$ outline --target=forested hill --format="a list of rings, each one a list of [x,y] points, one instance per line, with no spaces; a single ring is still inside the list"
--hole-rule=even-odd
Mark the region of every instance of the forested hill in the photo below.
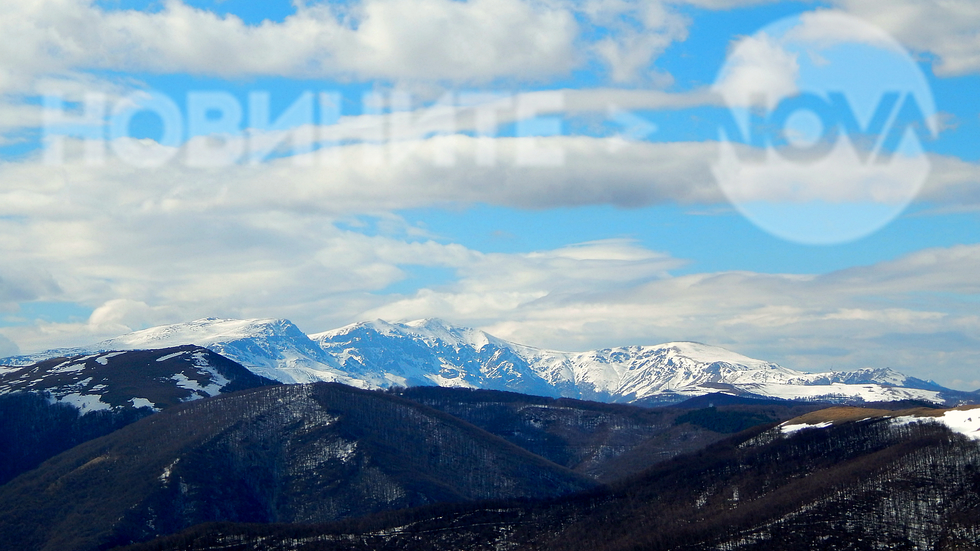
[[[498,549],[567,551],[686,550],[787,550],[822,551],[830,549],[980,549],[980,445],[976,438],[980,409],[948,413],[919,409],[906,412],[832,410],[770,428],[755,428],[693,454],[682,456],[606,488],[551,501],[449,506],[396,512],[345,523],[312,526],[201,526],[178,535],[125,549],[132,551],[218,550],[234,540],[243,549],[285,549],[306,551],[382,549],[412,551],[494,550]]]

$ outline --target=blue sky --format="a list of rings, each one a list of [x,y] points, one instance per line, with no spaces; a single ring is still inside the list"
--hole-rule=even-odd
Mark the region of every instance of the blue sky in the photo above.
[[[205,317],[288,317],[310,333],[376,317],[393,320],[439,317],[527,344],[570,350],[693,339],[809,371],[888,366],[956,388],[980,389],[980,322],[976,276],[980,263],[980,51],[972,37],[980,22],[980,9],[931,0],[792,2],[741,0],[374,0],[311,2],[49,0],[7,3],[0,17],[0,355],[85,343],[141,328]],[[720,129],[731,128],[753,96],[770,102],[766,114],[810,94],[819,104],[833,93],[845,99],[863,127],[886,92],[923,108],[900,144],[879,147],[900,153],[877,164],[848,161],[857,150],[849,139],[825,140],[829,157],[801,160],[788,154],[820,150],[824,121],[796,111],[764,145],[747,138],[726,157]],[[279,136],[255,124],[253,110],[265,96],[272,121],[294,107],[278,150],[255,164],[246,153]],[[341,99],[338,114],[318,103],[321,97]],[[891,111],[877,142],[900,118]]]

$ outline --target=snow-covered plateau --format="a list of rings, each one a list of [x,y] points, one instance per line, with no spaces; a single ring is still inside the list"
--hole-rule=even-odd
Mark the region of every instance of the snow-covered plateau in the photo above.
[[[71,356],[120,350],[155,349],[190,344],[205,347],[243,365],[256,374],[286,383],[336,381],[363,388],[428,385],[505,390],[545,396],[560,396],[612,402],[670,403],[710,393],[795,400],[874,401],[920,400],[938,403],[955,403],[961,393],[884,368],[845,372],[807,373],[747,357],[722,348],[693,342],[673,342],[649,346],[628,346],[584,352],[566,352],[545,350],[506,341],[476,329],[453,326],[435,318],[395,324],[381,320],[358,323],[309,336],[286,319],[235,320],[207,318],[194,321],[142,330],[80,348],[55,350],[0,360],[3,365],[27,365],[56,356]]]

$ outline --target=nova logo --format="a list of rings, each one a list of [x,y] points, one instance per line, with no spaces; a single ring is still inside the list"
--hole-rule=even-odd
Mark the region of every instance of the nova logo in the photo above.
[[[839,140],[846,138],[861,162],[888,163],[893,159],[903,140],[910,131],[922,144],[934,137],[929,130],[929,123],[914,95],[910,93],[887,92],[882,95],[869,120],[863,126],[843,91],[828,92],[826,97],[807,92],[782,100],[774,110],[768,111],[762,101],[749,111],[749,137],[743,136],[739,128],[731,123],[725,129],[736,141],[749,144],[752,148],[740,148],[737,153],[743,162],[766,162],[765,150],[770,148],[779,156],[789,161],[804,163],[817,163],[831,154]],[[788,139],[794,129],[790,122],[795,118],[808,116],[819,122],[816,138],[807,141]]]
[[[730,110],[731,118],[720,131],[720,155],[713,169],[720,186],[735,207],[757,226],[783,239],[808,244],[836,244],[859,239],[879,229],[899,215],[918,194],[931,169],[923,145],[935,137],[935,107],[930,88],[919,67],[901,46],[884,32],[850,16],[832,12],[819,12],[782,20],[739,42],[729,55],[713,86]]]

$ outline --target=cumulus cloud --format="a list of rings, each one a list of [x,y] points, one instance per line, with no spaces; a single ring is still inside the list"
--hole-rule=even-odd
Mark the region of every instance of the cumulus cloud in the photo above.
[[[980,69],[980,43],[977,39],[977,30],[980,26],[980,4],[966,0],[834,0],[835,5],[855,15],[874,23],[893,35],[904,44],[916,51],[930,53],[936,56],[932,67],[938,76],[953,76],[977,73]]]
[[[714,142],[647,143],[585,137],[474,138],[462,134],[377,144],[359,144],[273,160],[257,165],[242,164],[211,168],[190,167],[179,158],[154,169],[136,166],[110,154],[103,163],[92,163],[70,155],[64,164],[48,165],[38,160],[0,165],[0,214],[46,218],[57,215],[80,219],[97,218],[105,210],[133,210],[142,213],[212,212],[228,214],[267,210],[312,211],[337,215],[479,202],[521,208],[543,208],[599,204],[636,207],[667,202],[716,203],[723,201],[708,165],[718,152]],[[455,162],[447,165],[439,160],[448,152]]]
[[[962,307],[954,295],[975,295],[979,289],[974,275],[980,267],[980,246],[963,246],[921,251],[893,261],[821,275],[766,274],[746,272],[706,273],[678,276],[637,272],[621,279],[623,265],[604,263],[604,276],[582,286],[551,285],[533,276],[541,266],[526,267],[524,258],[508,258],[510,272],[519,280],[530,274],[522,295],[498,281],[501,266],[473,266],[460,281],[442,289],[427,289],[367,312],[364,317],[405,319],[437,315],[481,326],[501,337],[545,347],[579,350],[636,343],[651,344],[674,340],[695,340],[712,343],[805,370],[891,365],[918,377],[938,379],[946,384],[970,376],[979,358],[975,345],[980,342],[980,316]],[[584,266],[551,266],[557,277],[583,272]],[[634,269],[650,262],[650,258],[632,260]]]
[[[680,14],[667,4],[658,2],[598,1],[587,3],[585,9],[593,24],[611,31],[594,45],[593,49],[609,68],[611,79],[615,82],[646,82],[661,86],[671,84],[671,76],[652,70],[651,62],[662,54],[670,45],[686,39],[690,23],[690,19]]]
[[[500,139],[498,165],[481,167],[474,162],[476,138],[452,136],[395,144],[400,154],[390,158],[382,148],[382,166],[364,162],[366,145],[343,147],[336,165],[296,166],[289,157],[263,164],[202,169],[176,162],[150,169],[132,166],[110,156],[105,163],[90,165],[81,159],[51,166],[36,160],[0,164],[0,246],[5,251],[1,266],[32,266],[37,271],[15,280],[6,276],[3,299],[11,310],[18,302],[68,300],[96,309],[86,324],[44,324],[9,334],[25,348],[34,349],[109,336],[121,330],[209,315],[242,316],[280,316],[341,322],[388,299],[376,293],[406,277],[405,265],[429,265],[458,271],[503,261],[457,245],[437,243],[386,211],[452,204],[488,203],[519,208],[541,208],[608,203],[632,207],[680,197],[718,196],[705,165],[698,174],[683,158],[701,158],[711,148],[702,144],[638,144],[610,153],[604,141],[585,138],[545,140],[537,147],[567,147],[568,167],[523,167],[515,164],[518,139]],[[528,257],[524,262],[559,266],[570,262],[602,264],[637,252],[608,244],[603,247],[581,247]],[[338,228],[338,223],[360,213],[385,217],[386,235],[372,237]],[[431,161],[432,142],[442,139],[459,147],[460,163],[444,168]],[[660,257],[649,259],[661,272],[668,267]],[[554,278],[550,270],[543,270],[537,280]],[[581,274],[569,286],[586,284]]]
[[[0,78],[0,88],[13,89],[29,75],[45,74],[76,68],[149,71],[167,73],[183,72],[222,76],[269,75],[311,77],[351,75],[358,78],[484,80],[500,77],[536,77],[568,71],[576,62],[572,43],[578,30],[571,13],[542,4],[511,0],[472,0],[464,3],[447,0],[367,0],[347,7],[298,3],[296,13],[282,21],[248,25],[234,15],[221,16],[171,0],[160,11],[104,10],[88,0],[46,0],[42,2],[5,2],[0,19],[0,56],[4,61]]]
[[[638,144],[623,157],[613,157],[600,139],[571,139],[566,169],[433,165],[418,142],[420,160],[380,170],[355,164],[305,170],[284,159],[266,165],[194,170],[175,162],[149,171],[121,164],[45,166],[27,161],[0,166],[0,228],[5,266],[34,266],[10,301],[69,299],[95,309],[88,321],[76,324],[41,323],[5,329],[4,334],[26,351],[90,342],[141,327],[213,315],[233,317],[288,317],[311,333],[367,318],[409,319],[436,315],[535,346],[576,349],[689,339],[713,343],[806,370],[889,365],[923,377],[967,380],[980,334],[980,318],[956,297],[980,294],[976,277],[980,252],[976,245],[923,251],[892,261],[818,276],[732,272],[674,275],[686,262],[627,240],[609,240],[523,253],[487,253],[433,239],[389,213],[376,236],[342,226],[349,215],[444,203],[449,198],[459,203],[486,202],[521,208],[606,203],[630,206],[668,200],[709,203],[719,198],[704,161],[708,144]],[[386,290],[419,265],[448,270],[450,281],[401,296]],[[951,161],[944,181],[929,192],[939,199],[978,172],[974,165]],[[354,146],[346,152],[359,160],[362,152]],[[958,338],[962,344],[941,349]]]
[[[134,79],[114,75],[124,72],[203,75],[230,78],[263,76],[393,82],[436,95],[447,85],[476,85],[504,82],[541,83],[563,76],[599,57],[607,60],[614,82],[631,81],[639,74],[643,82],[669,83],[669,75],[658,73],[651,65],[670,44],[684,39],[689,22],[662,2],[628,2],[616,8],[595,8],[592,4],[613,4],[617,2],[556,2],[533,0],[364,0],[347,4],[296,3],[296,11],[280,22],[266,21],[250,26],[234,15],[221,15],[174,0],[166,1],[158,12],[103,8],[92,0],[17,0],[0,5],[0,130],[6,143],[13,139],[11,131],[41,126],[41,110],[26,97],[56,93],[76,102],[92,91],[120,98],[145,86]],[[584,25],[595,25],[585,13],[621,28],[622,33],[596,40]],[[622,16],[632,19],[638,27],[617,23]]]
[[[19,354],[20,350],[18,346],[12,341],[0,333],[0,357],[7,357]]]
[[[948,207],[954,207],[972,210],[980,207],[980,163],[966,161],[957,157],[934,155],[930,157],[932,167],[929,178],[920,196],[920,200]]]
[[[792,96],[798,92],[797,81],[799,74],[799,65],[796,54],[788,51],[776,40],[764,32],[737,40],[713,88],[724,97],[727,104],[733,107],[746,107],[763,105],[769,107],[776,105],[784,98]]]
[[[0,164],[0,215],[23,216],[73,215],[80,202],[93,209],[137,209],[141,212],[225,212],[229,214],[260,210],[313,211],[335,215],[382,212],[399,209],[480,203],[530,209],[605,204],[629,208],[667,203],[708,204],[727,203],[715,177],[725,161],[752,155],[745,146],[720,146],[715,142],[633,142],[619,139],[573,136],[485,138],[454,134],[427,138],[338,146],[252,164],[206,167],[188,166],[185,146],[166,153],[171,161],[149,169],[114,155],[115,144],[105,148],[107,157],[97,163],[87,160],[78,141],[66,140],[66,161],[50,165],[38,159]],[[974,205],[979,203],[980,164],[940,155],[908,159],[899,155],[884,167],[861,162],[857,157],[802,176],[798,163],[778,158],[770,151],[768,164],[742,163],[735,197],[740,201],[804,201],[901,203],[915,196],[920,176],[913,187],[905,185],[914,171],[927,179],[920,200],[941,204]],[[809,185],[789,187],[782,180],[790,171]],[[843,156],[854,152],[841,146]],[[869,185],[855,185],[867,178]]]
[[[41,300],[57,296],[62,292],[50,274],[41,269],[26,269],[20,266],[31,266],[31,264],[22,264],[11,263],[0,266],[0,312],[16,310],[17,303],[37,300]],[[0,241],[0,247],[14,244],[12,236],[1,236]],[[11,247],[7,250],[22,250],[26,247]]]
[[[804,13],[799,16],[800,24],[789,30],[785,36],[786,40],[813,45],[822,48],[830,47],[840,43],[851,44],[865,44],[880,49],[890,50],[897,53],[904,52],[902,46],[888,33],[878,26],[869,23],[864,19],[836,10],[819,10]]]

